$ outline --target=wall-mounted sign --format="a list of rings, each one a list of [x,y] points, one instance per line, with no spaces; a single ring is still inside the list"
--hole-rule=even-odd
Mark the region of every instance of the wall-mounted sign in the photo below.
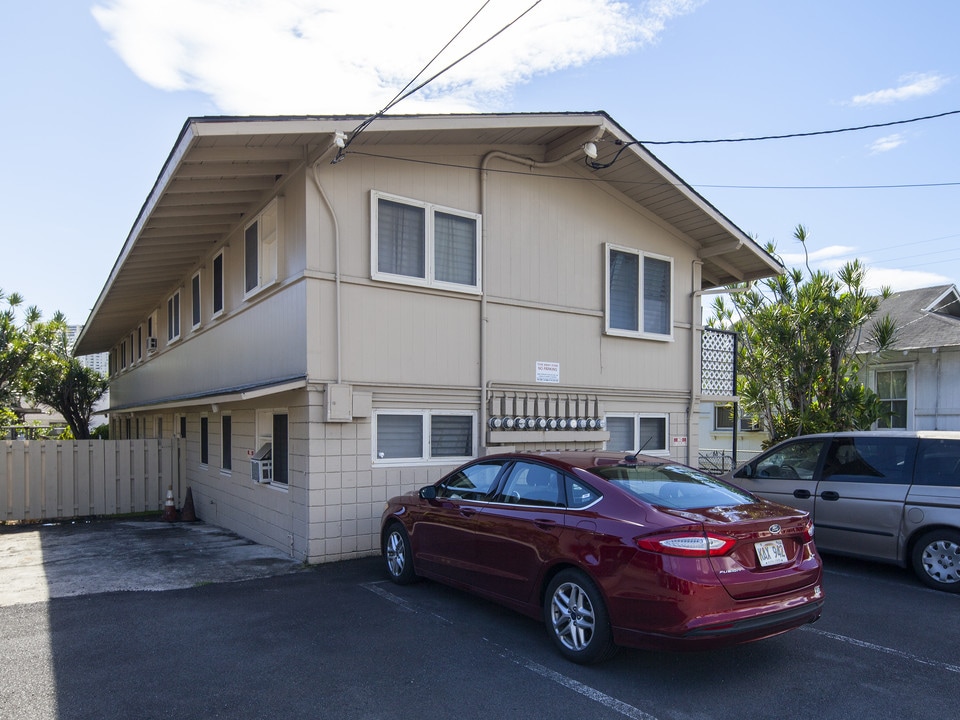
[[[555,362],[548,362],[536,361],[536,383],[548,383],[559,384],[560,380],[560,364]]]

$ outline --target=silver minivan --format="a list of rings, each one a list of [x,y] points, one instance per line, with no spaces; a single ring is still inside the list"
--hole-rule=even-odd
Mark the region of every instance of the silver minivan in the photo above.
[[[931,588],[960,593],[960,432],[862,431],[801,436],[781,442],[724,478],[755,494],[809,512],[815,523],[815,542],[819,550],[895,563],[913,569],[919,578]]]

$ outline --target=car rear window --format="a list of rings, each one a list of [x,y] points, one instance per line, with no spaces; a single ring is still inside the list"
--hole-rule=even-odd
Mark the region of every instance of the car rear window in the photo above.
[[[672,509],[685,510],[708,507],[727,507],[755,503],[756,499],[744,491],[709,475],[682,465],[665,463],[660,464],[625,465],[591,468],[591,472],[624,489],[644,502]]]
[[[925,439],[921,441],[914,479],[914,485],[949,486],[960,487],[960,441],[941,439]]]

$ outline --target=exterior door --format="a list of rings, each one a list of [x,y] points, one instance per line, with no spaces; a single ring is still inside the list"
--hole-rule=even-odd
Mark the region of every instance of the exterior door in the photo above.
[[[874,558],[896,561],[898,557],[898,544],[905,500],[911,484],[917,443],[916,438],[872,435],[864,437],[841,437],[834,440],[828,452],[816,493],[814,516],[817,546],[822,549]]]
[[[807,511],[813,518],[819,466],[825,449],[830,442],[829,438],[813,438],[787,443],[757,458],[733,474],[733,483],[764,498]]]
[[[531,599],[544,563],[557,555],[566,513],[562,473],[554,468],[529,461],[518,461],[511,466],[499,492],[480,514],[478,528],[477,577],[474,582],[488,593],[517,602],[526,602]]]

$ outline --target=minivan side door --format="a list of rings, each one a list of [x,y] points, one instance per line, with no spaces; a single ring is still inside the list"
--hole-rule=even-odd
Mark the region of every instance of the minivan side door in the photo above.
[[[824,550],[896,562],[905,501],[912,479],[917,443],[916,438],[872,434],[868,436],[841,436],[833,440],[828,450],[820,481],[817,486],[814,513],[817,547]]]
[[[813,517],[818,471],[825,448],[829,445],[830,440],[827,436],[782,443],[766,453],[756,458],[732,475],[732,482],[746,490],[767,499],[806,511]]]

